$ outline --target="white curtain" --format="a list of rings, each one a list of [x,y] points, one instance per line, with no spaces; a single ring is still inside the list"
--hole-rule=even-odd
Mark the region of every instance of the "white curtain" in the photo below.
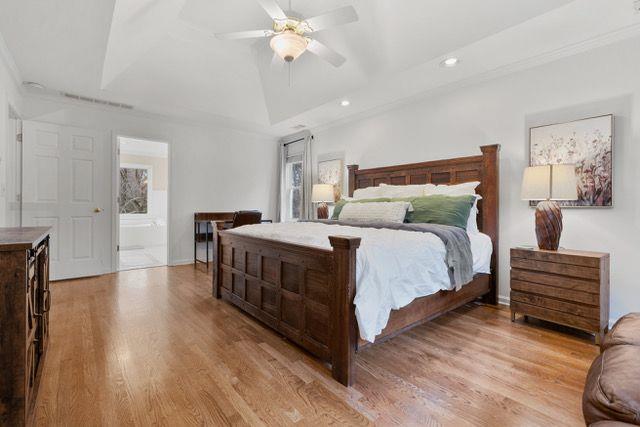
[[[291,190],[292,183],[287,182],[287,172],[290,168],[291,164],[295,164],[298,169],[302,165],[302,182],[300,187],[295,189],[297,195],[299,190],[300,203],[299,208],[299,214],[294,217],[298,219],[309,219],[313,217],[313,206],[311,201],[312,183],[312,145],[313,137],[310,132],[306,131],[285,137],[280,140],[279,151],[279,172],[280,181],[276,221],[282,221],[291,220]]]
[[[303,179],[303,185],[302,212],[301,219],[313,219],[313,205],[311,200],[312,194],[312,157],[311,146],[313,139],[313,135],[309,134],[304,140],[303,169],[304,178]]]

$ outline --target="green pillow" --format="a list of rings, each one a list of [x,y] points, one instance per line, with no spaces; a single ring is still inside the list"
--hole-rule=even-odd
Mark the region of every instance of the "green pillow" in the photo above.
[[[331,217],[332,220],[336,220],[339,219],[339,215],[343,207],[348,203],[356,203],[379,202],[389,202],[392,200],[389,198],[375,198],[371,199],[347,200],[342,199],[337,202],[334,207],[333,213]]]
[[[431,223],[454,226],[461,228],[466,229],[469,215],[477,196],[471,195],[456,196],[438,195],[432,195],[428,196],[403,199],[412,202],[413,212],[407,212],[405,222],[409,223]]]

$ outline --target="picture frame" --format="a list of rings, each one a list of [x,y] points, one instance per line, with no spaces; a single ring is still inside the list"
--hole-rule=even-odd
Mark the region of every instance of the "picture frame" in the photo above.
[[[339,200],[342,196],[344,181],[344,160],[342,156],[338,154],[326,154],[324,155],[318,156],[317,171],[318,183],[323,184],[329,184],[333,185],[334,191],[334,202]]]
[[[559,201],[560,207],[581,208],[609,208],[613,206],[613,162],[614,114],[606,114],[569,121],[538,126],[529,128],[529,165],[534,166],[550,164],[576,164],[577,185],[578,199],[574,201]],[[536,206],[538,201],[530,201],[530,206]]]

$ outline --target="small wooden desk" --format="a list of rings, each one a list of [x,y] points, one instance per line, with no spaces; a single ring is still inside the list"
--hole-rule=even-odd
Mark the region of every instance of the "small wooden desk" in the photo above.
[[[232,221],[234,216],[234,212],[194,212],[194,267],[198,262],[205,263],[208,270],[209,256],[209,250],[210,232],[211,234],[211,241],[212,239],[212,234],[215,230],[210,230],[211,221]],[[205,243],[206,261],[200,260],[197,257],[197,243],[203,241],[203,236]],[[205,227],[204,236],[201,230],[203,223]]]

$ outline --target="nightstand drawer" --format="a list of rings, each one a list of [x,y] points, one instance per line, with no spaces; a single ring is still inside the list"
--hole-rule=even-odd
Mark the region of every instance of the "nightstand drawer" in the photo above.
[[[601,328],[598,320],[585,318],[571,314],[532,305],[515,301],[511,301],[511,309],[514,311],[529,315],[535,318],[541,319],[588,331],[597,331]]]
[[[550,297],[563,300],[572,301],[597,307],[600,303],[598,294],[579,291],[530,282],[514,279],[512,275],[511,285],[511,289],[517,291]]]
[[[580,292],[585,292],[595,294],[599,294],[600,288],[600,282],[577,278],[528,270],[525,270],[514,268],[512,262],[511,276],[511,280],[518,280],[550,286]]]
[[[578,278],[595,280],[599,280],[600,276],[600,272],[599,268],[587,267],[575,265],[556,263],[531,259],[517,258],[511,258],[511,267],[520,269],[545,272],[560,275]]]
[[[574,302],[564,301],[559,299],[528,293],[521,292],[512,290],[510,297],[511,301],[514,301],[552,310],[558,311],[586,318],[597,320],[600,314],[598,307],[591,306]]]

